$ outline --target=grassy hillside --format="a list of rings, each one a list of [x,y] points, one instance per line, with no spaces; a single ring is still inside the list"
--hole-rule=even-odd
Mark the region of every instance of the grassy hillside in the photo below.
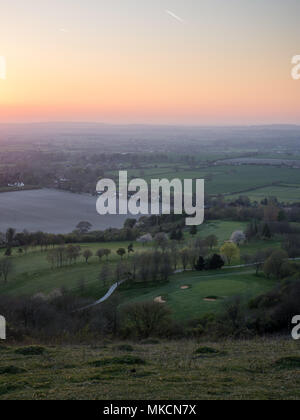
[[[178,274],[172,277],[171,281],[167,284],[148,286],[133,286],[129,288],[125,285],[120,288],[120,296],[123,302],[130,303],[141,301],[152,300],[161,296],[171,310],[174,318],[178,320],[187,320],[199,317],[205,314],[220,311],[225,299],[237,295],[245,296],[249,298],[263,293],[270,289],[274,286],[274,281],[261,277],[257,277],[252,269],[225,269],[220,271],[205,273],[189,272]],[[190,287],[187,289],[181,289],[186,286]]]
[[[122,303],[128,303],[154,299],[161,296],[171,310],[175,319],[184,321],[192,318],[196,318],[211,312],[218,312],[222,307],[225,298],[237,295],[249,297],[256,296],[272,288],[274,282],[263,277],[255,277],[253,268],[239,269],[227,269],[221,271],[200,273],[188,271],[184,273],[173,275],[167,283],[123,285],[118,291]],[[107,292],[108,286],[104,287],[99,279],[102,263],[94,255],[86,265],[82,257],[74,264],[59,268],[52,269],[46,259],[47,252],[41,252],[39,248],[30,248],[27,253],[19,254],[15,248],[11,259],[14,269],[10,276],[7,285],[0,281],[0,293],[10,295],[34,295],[38,293],[48,294],[54,290],[63,287],[76,294],[94,299],[99,299]],[[233,231],[245,229],[247,223],[227,221],[210,221],[199,227],[198,234],[202,239],[211,234],[216,234],[219,240],[218,247],[214,250],[217,252],[224,241],[230,237]],[[112,253],[109,258],[109,264],[113,268],[121,258],[115,252],[120,247],[127,249],[129,242],[81,244],[82,250],[89,248],[95,253],[100,248],[110,248]],[[251,254],[262,248],[279,247],[281,238],[280,237],[267,241],[254,241],[241,247],[241,252]],[[143,246],[134,241],[135,252],[151,249],[154,245]],[[192,239],[187,230],[185,236],[186,243]],[[110,283],[116,282],[113,274]],[[218,298],[215,300],[205,300],[210,297]],[[183,290],[181,286],[189,286]],[[0,250],[0,254],[3,254],[4,250]]]
[[[18,255],[16,249],[11,258],[14,266],[14,270],[9,281],[6,285],[0,282],[0,292],[7,294],[19,295],[30,294],[34,294],[39,292],[48,293],[57,288],[65,287],[70,290],[74,290],[78,289],[80,281],[84,280],[87,287],[92,287],[92,294],[95,293],[95,297],[99,297],[99,292],[103,293],[98,277],[101,267],[98,258],[94,256],[89,261],[87,265],[81,257],[76,264],[56,269],[52,269],[46,258],[47,252],[40,252],[39,248],[29,250],[27,254]],[[102,243],[80,244],[83,252],[86,248],[91,249],[94,253],[100,248],[107,248],[111,249],[111,255],[109,259],[111,265],[115,265],[121,258],[116,254],[116,250],[121,247],[127,249],[130,242],[115,242],[111,243]],[[137,243],[134,243],[135,252],[147,248]]]
[[[34,294],[39,292],[48,293],[57,288],[66,287],[70,290],[77,290],[80,282],[84,279],[86,287],[89,289],[89,295],[96,298],[103,292],[98,276],[101,269],[101,264],[96,256],[90,259],[88,264],[85,263],[82,257],[78,260],[77,264],[53,270],[47,261],[46,256],[47,252],[40,252],[39,248],[32,248],[25,254],[18,254],[17,249],[14,250],[11,259],[14,266],[14,270],[7,284],[0,283],[0,293],[19,295],[30,294]],[[218,236],[220,245],[226,240],[230,238],[231,233],[236,230],[245,228],[246,224],[239,222],[216,221],[207,223],[199,228],[199,235],[203,238],[211,234],[215,234]],[[126,249],[131,242],[113,242],[109,243],[102,243],[80,244],[82,251],[87,248],[91,249],[95,253],[100,248],[107,248],[111,249],[111,254],[109,260],[112,265],[116,264],[121,258],[116,254],[116,250],[121,247]],[[144,251],[154,245],[143,246],[137,242],[133,242],[135,252]],[[187,232],[184,238],[188,241],[192,238]],[[0,250],[0,256],[3,256],[5,250]]]
[[[37,355],[26,354],[15,346],[8,347],[0,346],[1,359],[0,364],[0,400],[27,399],[70,399],[113,400],[125,399],[129,400],[144,399],[186,400],[191,399],[235,399],[296,400],[300,398],[300,354],[299,343],[289,339],[260,339],[249,341],[228,341],[220,343],[197,343],[193,341],[167,342],[149,345],[138,343],[124,346],[123,342],[89,346],[64,346],[41,348]]]

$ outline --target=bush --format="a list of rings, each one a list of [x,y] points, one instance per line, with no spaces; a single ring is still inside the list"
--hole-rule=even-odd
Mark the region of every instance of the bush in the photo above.
[[[216,254],[215,254],[209,259],[208,260],[206,264],[207,269],[212,270],[221,269],[224,265],[225,264],[224,261],[220,255]]]
[[[164,334],[169,327],[172,322],[169,309],[163,304],[153,302],[144,302],[127,305],[123,310],[122,314],[123,324],[122,332],[124,336],[131,336],[139,338],[148,338],[152,336]]]
[[[61,342],[95,342],[96,339],[102,339],[109,334],[116,335],[118,326],[117,309],[118,303],[116,294],[107,301],[100,305],[89,310],[79,311],[75,310],[84,307],[90,303],[91,299],[79,298],[64,292],[60,295],[46,300],[41,297],[28,298],[26,297],[19,298],[6,296],[0,296],[0,312],[7,319],[7,328],[8,336],[11,341],[22,341],[31,339],[46,343]]]

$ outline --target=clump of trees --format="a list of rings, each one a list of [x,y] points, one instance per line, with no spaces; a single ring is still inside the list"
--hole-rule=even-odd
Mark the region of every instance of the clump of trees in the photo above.
[[[0,296],[0,313],[7,319],[8,332],[8,336],[17,341],[30,338],[51,343],[60,341],[63,342],[94,342],[108,336],[117,335],[119,327],[118,310],[119,301],[117,295],[113,296],[110,300],[100,305],[88,310],[78,311],[78,309],[86,306],[91,303],[91,299],[80,298],[73,295],[62,289],[60,293],[56,295],[47,297],[42,295],[33,297],[18,297]]]
[[[295,258],[300,257],[300,234],[294,233],[289,233],[285,235],[284,240],[282,246],[283,250],[287,252],[290,258]]]
[[[273,277],[278,280],[285,278],[293,274],[293,269],[292,265],[288,260],[288,253],[282,250],[277,250],[272,252],[272,254],[268,257],[264,263],[263,269],[264,273],[268,278]]]
[[[49,251],[48,250],[47,257],[46,255],[47,260],[51,266],[51,268],[60,268],[66,265],[76,264],[77,261],[81,254],[81,247],[78,245],[68,245],[67,247],[63,246],[59,246]]]

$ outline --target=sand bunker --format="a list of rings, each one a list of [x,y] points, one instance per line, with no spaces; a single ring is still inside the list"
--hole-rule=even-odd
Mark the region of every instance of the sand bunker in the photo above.
[[[185,285],[180,287],[182,288],[180,289],[185,290],[190,288],[190,286]]]
[[[162,296],[158,296],[160,297],[156,297],[154,300],[154,302],[163,304],[167,302],[164,300],[163,300]]]
[[[214,302],[218,299],[214,298],[204,298],[203,300],[207,302]]]

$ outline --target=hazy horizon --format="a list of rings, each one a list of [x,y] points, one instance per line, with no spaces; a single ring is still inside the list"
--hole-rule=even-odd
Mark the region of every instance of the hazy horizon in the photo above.
[[[264,128],[273,127],[281,127],[285,128],[294,127],[300,127],[300,123],[279,123],[241,124],[202,124],[166,123],[136,123],[132,122],[122,123],[105,122],[97,121],[86,121],[82,120],[74,121],[54,121],[49,120],[47,121],[20,122],[0,122],[0,126],[18,126],[25,125],[23,126],[54,125],[90,125],[114,127],[162,127],[195,128],[253,128],[260,127]]]

